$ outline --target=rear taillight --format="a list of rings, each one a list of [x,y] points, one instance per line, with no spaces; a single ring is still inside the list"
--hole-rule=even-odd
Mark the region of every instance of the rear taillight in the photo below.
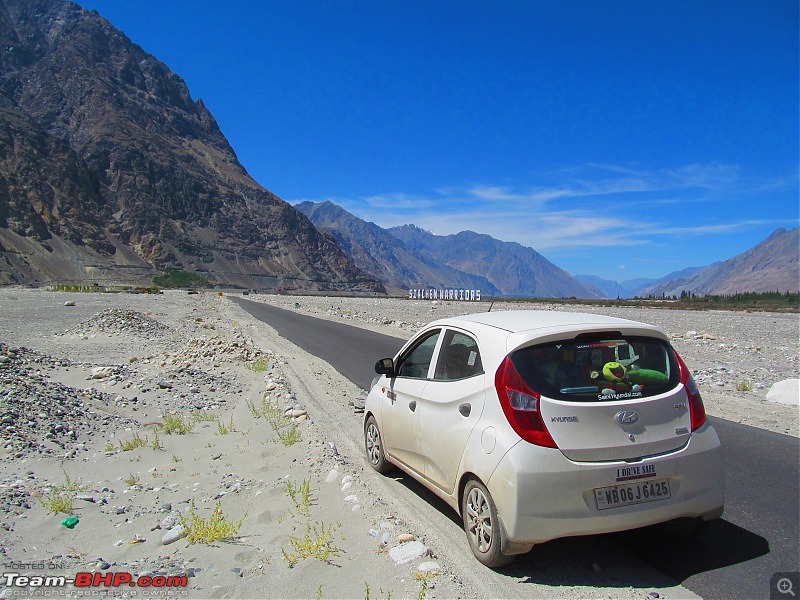
[[[694,431],[700,428],[706,422],[706,414],[701,394],[691,373],[687,366],[680,356],[676,353],[678,363],[680,372],[680,379],[686,390],[689,401],[690,414],[691,418],[691,430]]]
[[[506,357],[499,367],[495,377],[495,385],[502,409],[510,425],[519,436],[530,443],[540,446],[553,448],[557,447],[545,425],[540,412],[540,395],[528,387],[516,371],[510,359]]]

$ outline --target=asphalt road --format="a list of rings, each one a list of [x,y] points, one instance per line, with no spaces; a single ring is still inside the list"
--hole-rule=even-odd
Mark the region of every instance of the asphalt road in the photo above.
[[[688,540],[671,540],[656,528],[583,538],[588,543],[611,544],[643,560],[665,575],[704,598],[727,599],[793,598],[789,593],[780,594],[770,587],[779,579],[776,574],[800,571],[800,445],[797,438],[778,434],[716,418],[710,418],[723,444],[726,472],[726,510],[723,518],[711,523],[704,532]],[[355,384],[366,389],[374,376],[373,365],[379,358],[393,356],[404,342],[397,338],[235,297],[228,297],[298,346],[325,361]],[[556,540],[536,547],[528,555],[519,557],[506,572],[513,577],[524,578],[539,570],[543,558],[571,554],[573,541]]]

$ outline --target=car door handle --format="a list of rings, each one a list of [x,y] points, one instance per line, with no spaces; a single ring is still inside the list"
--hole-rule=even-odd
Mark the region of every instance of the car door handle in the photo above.
[[[467,403],[463,404],[461,404],[458,409],[458,410],[461,415],[468,418],[471,412],[471,405]]]
[[[416,408],[417,404],[417,402],[416,401],[412,401],[410,402],[409,403],[409,407],[412,412],[414,412]]]

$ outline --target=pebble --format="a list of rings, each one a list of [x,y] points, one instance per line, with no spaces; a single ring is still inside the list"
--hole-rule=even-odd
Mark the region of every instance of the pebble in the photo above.
[[[180,525],[176,525],[165,534],[162,539],[162,545],[168,545],[177,541],[183,537],[187,533],[185,529]]]
[[[415,539],[415,536],[412,534],[405,533],[407,534],[400,534],[397,539],[398,543],[404,543],[412,541]]]
[[[429,550],[427,546],[418,541],[411,541],[389,549],[389,557],[398,565],[406,564],[412,561],[427,555]]]
[[[428,573],[438,571],[440,567],[437,561],[427,561],[422,563],[417,567],[417,571],[421,573]]]
[[[325,479],[325,483],[331,483],[335,481],[338,477],[338,470],[334,468],[329,471],[329,472]]]

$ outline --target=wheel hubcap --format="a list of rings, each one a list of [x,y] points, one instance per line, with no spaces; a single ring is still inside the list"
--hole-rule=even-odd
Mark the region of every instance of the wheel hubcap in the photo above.
[[[491,546],[493,533],[490,507],[486,498],[479,488],[473,488],[468,495],[466,506],[467,522],[467,529],[476,548],[481,552],[488,552]]]
[[[379,463],[380,459],[381,444],[379,431],[374,424],[370,424],[367,429],[366,436],[366,448],[368,456],[372,464],[375,465]]]

